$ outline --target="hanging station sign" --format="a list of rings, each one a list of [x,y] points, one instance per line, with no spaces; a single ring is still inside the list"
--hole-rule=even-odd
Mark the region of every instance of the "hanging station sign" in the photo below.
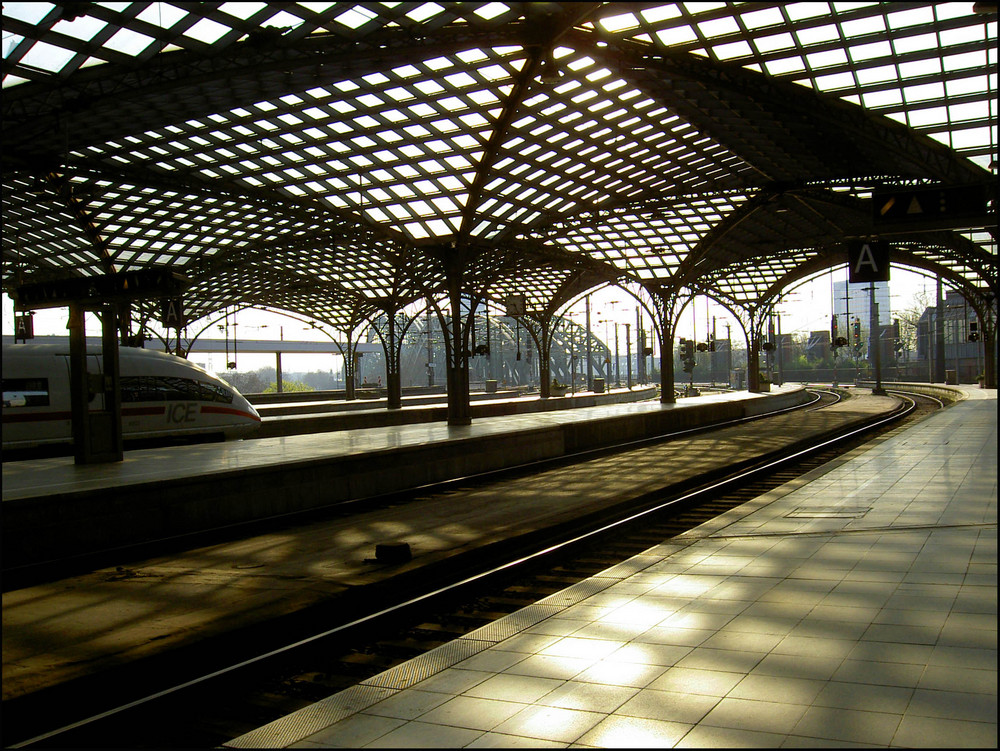
[[[847,249],[849,269],[849,282],[854,283],[869,283],[889,280],[889,242],[882,240],[871,240],[867,241],[853,240],[847,242]]]
[[[20,285],[14,291],[14,300],[19,309],[24,310],[60,307],[75,303],[92,304],[161,297],[178,297],[189,281],[181,275],[164,269],[144,269],[90,277],[73,277]]]

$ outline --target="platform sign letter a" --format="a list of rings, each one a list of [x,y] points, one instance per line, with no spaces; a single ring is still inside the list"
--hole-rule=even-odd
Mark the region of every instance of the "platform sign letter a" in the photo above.
[[[850,283],[863,283],[889,280],[889,249],[888,242],[883,240],[875,241],[864,241],[854,240],[847,243],[848,252],[849,278]]]
[[[15,314],[15,341],[20,340],[26,340],[34,338],[33,329],[33,320],[30,314]]]
[[[183,325],[183,310],[181,297],[167,298],[163,300],[161,310],[161,322],[163,326],[170,328],[177,328]]]

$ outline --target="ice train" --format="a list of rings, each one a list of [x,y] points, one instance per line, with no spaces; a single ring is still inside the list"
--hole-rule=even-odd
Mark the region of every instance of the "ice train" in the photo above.
[[[128,441],[176,437],[237,438],[251,434],[260,426],[260,416],[246,398],[220,378],[184,359],[152,350],[121,347],[120,352],[120,384],[123,440]],[[7,449],[25,449],[72,442],[72,416],[70,394],[70,364],[68,347],[54,344],[15,344],[3,346],[2,379],[2,448]],[[88,372],[103,373],[101,353],[88,352]],[[91,397],[90,410],[103,409],[103,394]]]

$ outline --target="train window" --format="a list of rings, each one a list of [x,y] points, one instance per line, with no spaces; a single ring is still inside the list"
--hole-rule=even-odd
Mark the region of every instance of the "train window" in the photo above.
[[[220,385],[203,382],[198,382],[201,389],[202,400],[224,403],[232,403],[234,398],[234,393],[230,390]]]
[[[4,408],[50,406],[48,378],[3,378],[2,383],[2,403]]]
[[[165,401],[210,401],[226,403],[232,403],[234,396],[233,392],[221,386],[185,378],[156,376],[133,376],[121,378],[122,402]]]
[[[160,401],[164,400],[162,394],[158,392],[155,386],[155,379],[151,377],[135,376],[123,376],[120,381],[121,398],[123,403],[128,402]]]

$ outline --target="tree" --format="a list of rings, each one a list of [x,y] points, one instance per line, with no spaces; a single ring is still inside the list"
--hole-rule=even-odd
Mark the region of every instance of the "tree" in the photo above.
[[[282,385],[282,392],[308,392],[316,390],[307,384],[300,381],[295,381],[283,380]],[[270,383],[263,393],[277,393],[277,384],[276,381]]]
[[[899,331],[899,341],[896,348],[896,352],[915,352],[917,348],[917,324],[927,308],[933,303],[931,293],[925,290],[921,290],[913,295],[908,306],[899,309],[895,315],[900,320]]]
[[[231,370],[219,375],[238,391],[243,394],[250,394],[263,392],[266,382],[261,376],[259,372],[242,372],[235,370]]]

